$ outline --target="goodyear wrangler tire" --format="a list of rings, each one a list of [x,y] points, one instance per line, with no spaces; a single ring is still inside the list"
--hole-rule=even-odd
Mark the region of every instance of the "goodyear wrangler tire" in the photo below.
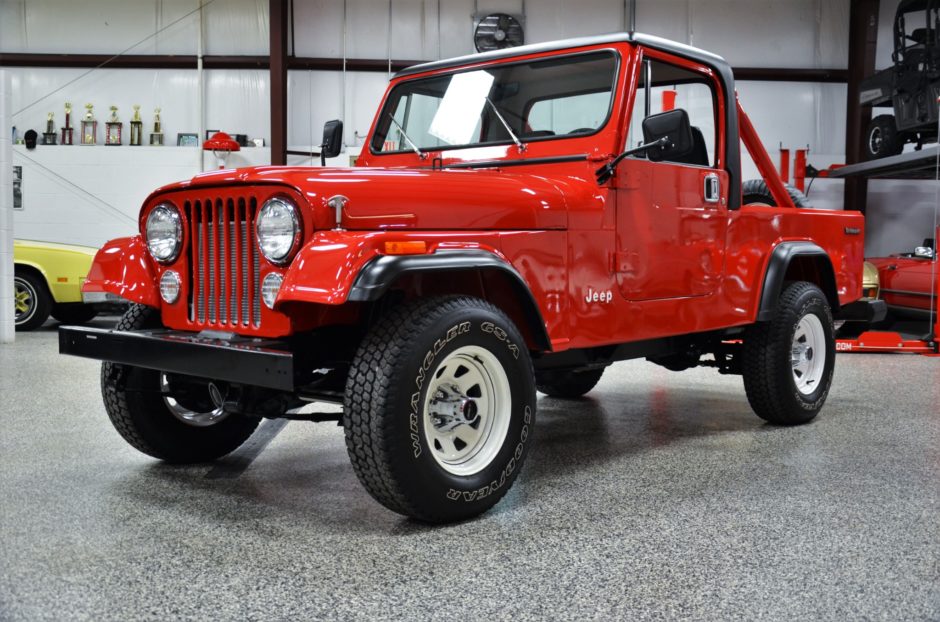
[[[498,502],[515,480],[530,448],[535,416],[535,389],[531,358],[521,334],[505,314],[489,303],[472,297],[432,297],[397,307],[373,327],[360,346],[351,367],[345,391],[343,422],[348,452],[357,477],[370,494],[389,509],[422,521],[440,523],[466,519],[483,513]]]
[[[769,422],[782,425],[804,424],[816,416],[827,398],[832,382],[836,354],[832,315],[825,295],[816,285],[806,282],[793,282],[786,286],[780,297],[773,318],[769,321],[750,326],[744,337],[743,379],[748,400],[757,415]]]
[[[216,408],[208,397],[208,387],[204,398],[189,394],[185,404],[165,394],[170,387],[169,379],[162,372],[126,365],[104,362],[101,369],[101,385],[106,411],[117,432],[131,445],[143,453],[167,462],[185,464],[211,461],[233,451],[249,438],[261,419],[227,414]],[[116,326],[116,330],[132,330],[160,326],[156,309],[140,305],[132,305]]]

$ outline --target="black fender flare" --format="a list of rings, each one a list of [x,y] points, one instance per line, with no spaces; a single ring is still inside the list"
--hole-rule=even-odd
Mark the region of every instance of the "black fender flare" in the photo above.
[[[442,250],[431,254],[419,255],[383,255],[372,259],[361,268],[346,299],[352,302],[369,302],[379,300],[404,274],[467,271],[497,271],[507,277],[523,311],[536,346],[543,351],[551,351],[551,344],[541,312],[527,283],[511,264],[490,252],[483,250]]]
[[[817,260],[821,259],[823,264],[822,283],[819,284],[825,294],[834,314],[839,310],[839,303],[835,288],[835,277],[830,257],[826,251],[815,243],[807,241],[789,241],[778,244],[772,252],[764,277],[759,306],[757,321],[768,321],[772,319],[775,311],[777,301],[781,294],[788,269],[793,259],[797,257],[812,257]]]

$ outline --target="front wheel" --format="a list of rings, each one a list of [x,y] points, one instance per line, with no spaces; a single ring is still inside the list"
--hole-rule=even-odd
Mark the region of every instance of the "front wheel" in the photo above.
[[[206,382],[137,367],[106,362],[101,367],[101,386],[106,410],[114,426],[124,440],[143,453],[166,462],[185,464],[211,461],[233,451],[249,438],[261,419],[228,414],[213,402]],[[134,330],[158,326],[156,310],[142,305],[132,305],[116,326],[116,330]]]
[[[363,341],[353,361],[346,386],[343,417],[348,454],[360,482],[375,499],[393,511],[427,522],[452,522],[476,516],[494,506],[515,481],[529,449],[535,416],[535,391],[531,358],[523,338],[509,318],[493,305],[475,298],[454,296],[423,299],[396,308],[378,322]]]
[[[786,425],[806,423],[815,417],[823,405],[829,392],[833,376],[836,351],[831,311],[825,295],[816,285],[806,282],[795,282],[788,285],[781,294],[771,321],[757,323],[747,330],[744,339],[743,379],[748,400],[757,415],[769,422]]]

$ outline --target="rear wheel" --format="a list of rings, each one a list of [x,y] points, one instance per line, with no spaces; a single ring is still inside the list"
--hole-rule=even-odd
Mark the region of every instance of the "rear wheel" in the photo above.
[[[865,142],[865,156],[870,160],[896,155],[902,152],[905,142],[897,130],[895,118],[893,115],[880,115],[873,118],[869,124]]]
[[[788,285],[781,295],[772,319],[752,325],[745,334],[744,345],[743,378],[748,400],[757,415],[769,422],[785,425],[806,423],[817,415],[828,395],[833,377],[835,358],[835,344],[832,315],[825,295],[816,285],[806,282],[795,282]]]
[[[30,331],[42,326],[49,316],[52,306],[52,298],[44,280],[33,271],[16,266],[14,277],[14,322],[16,331]]]
[[[161,372],[142,368],[105,362],[101,370],[101,386],[106,410],[115,428],[126,441],[141,452],[164,461],[175,463],[199,463],[213,460],[233,451],[249,438],[261,419],[225,413],[211,398],[207,382],[185,377],[170,376]],[[134,330],[159,326],[157,310],[141,305],[132,305],[116,326],[116,330]]]
[[[498,309],[483,300],[456,296],[424,299],[398,307],[381,319],[364,339],[352,363],[346,387],[343,419],[348,453],[359,480],[375,499],[393,511],[427,522],[451,522],[476,516],[496,504],[512,485],[527,455],[535,413],[535,394],[531,358],[517,327]]]
[[[604,368],[599,369],[550,371],[540,373],[536,376],[537,390],[551,397],[572,399],[580,397],[591,391],[600,380],[604,372]]]

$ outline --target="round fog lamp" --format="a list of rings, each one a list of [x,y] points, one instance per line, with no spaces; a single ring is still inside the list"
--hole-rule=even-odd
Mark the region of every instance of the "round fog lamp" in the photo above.
[[[261,293],[263,301],[268,308],[273,310],[276,299],[284,277],[281,274],[272,272],[266,275],[262,283]]]
[[[167,270],[160,279],[160,291],[162,299],[168,304],[172,304],[178,300],[181,284],[180,277],[174,270]]]

